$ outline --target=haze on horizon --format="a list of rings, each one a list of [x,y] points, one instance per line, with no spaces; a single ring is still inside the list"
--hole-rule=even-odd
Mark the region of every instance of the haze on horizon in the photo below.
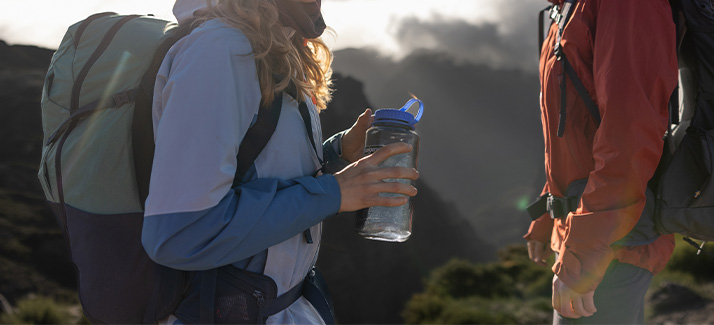
[[[326,42],[335,51],[347,48],[371,48],[383,55],[399,59],[414,51],[422,49],[437,50],[451,54],[460,59],[502,67],[514,67],[529,70],[534,67],[534,62],[519,56],[518,52],[535,52],[535,28],[537,12],[548,4],[546,0],[380,0],[323,0],[322,5],[326,23],[335,30],[336,37],[326,36]],[[53,49],[57,47],[68,26],[96,12],[113,11],[121,14],[142,13],[151,13],[161,18],[173,20],[171,9],[175,0],[89,0],[0,0],[0,39],[10,44],[32,45]],[[481,45],[484,36],[489,37],[487,45]]]

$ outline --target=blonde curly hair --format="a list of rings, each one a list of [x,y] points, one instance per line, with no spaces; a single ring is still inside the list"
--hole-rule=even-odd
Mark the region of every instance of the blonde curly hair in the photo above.
[[[262,96],[262,104],[267,105],[272,102],[277,92],[285,90],[291,82],[296,86],[298,101],[303,101],[306,95],[311,97],[319,110],[324,110],[331,98],[332,88],[331,73],[332,54],[321,38],[311,39],[305,39],[294,32],[289,32],[279,21],[279,12],[274,0],[208,0],[208,14],[193,23],[200,23],[208,19],[217,18],[231,26],[240,29],[250,41],[253,48],[253,55],[256,61],[258,77]]]

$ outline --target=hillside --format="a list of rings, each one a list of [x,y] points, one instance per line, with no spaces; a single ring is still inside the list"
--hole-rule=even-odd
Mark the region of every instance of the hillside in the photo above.
[[[524,244],[506,245],[522,231],[522,212],[513,201],[537,183],[538,173],[518,166],[532,164],[529,159],[518,162],[520,152],[536,152],[534,137],[522,137],[517,131],[532,132],[529,109],[513,108],[518,113],[508,119],[518,130],[508,129],[502,137],[486,137],[468,127],[475,122],[489,134],[502,132],[503,114],[481,110],[501,105],[489,93],[507,85],[527,87],[531,77],[516,71],[502,72],[511,81],[491,84],[481,81],[484,89],[468,92],[468,84],[455,89],[439,71],[446,70],[454,78],[495,78],[499,71],[459,64],[432,53],[418,54],[402,62],[376,60],[367,52],[355,50],[337,53],[353,60],[349,67],[338,61],[334,100],[322,116],[324,134],[329,135],[350,126],[365,107],[373,107],[375,100],[365,94],[375,87],[360,79],[358,75],[384,88],[379,102],[401,104],[403,90],[416,89],[427,103],[431,107],[418,130],[425,140],[420,160],[428,171],[418,183],[419,193],[415,203],[414,234],[406,243],[398,244],[364,240],[354,233],[354,214],[342,214],[327,220],[318,265],[326,276],[336,307],[337,321],[342,324],[363,323],[443,322],[492,323],[499,322],[512,323],[526,320],[530,323],[549,323],[548,283],[553,274],[546,268],[538,268],[525,259]],[[42,140],[40,99],[43,79],[52,51],[28,46],[8,46],[0,40],[0,180],[0,299],[0,312],[29,296],[46,296],[63,303],[77,304],[75,271],[70,261],[63,236],[46,204],[37,179]],[[648,324],[714,324],[714,257],[697,256],[690,246],[680,245],[665,271],[655,279],[647,299]],[[425,88],[401,88],[388,86],[407,75]],[[486,98],[460,112],[456,93],[468,98]],[[499,147],[509,147],[501,156],[479,159],[479,155]],[[504,98],[505,107],[524,105],[528,99]],[[435,185],[454,183],[457,195],[448,194]],[[481,150],[472,155],[457,150],[466,145],[477,145]],[[474,159],[485,163],[470,166],[475,182],[462,171]],[[384,81],[365,73],[376,69],[383,70]],[[495,167],[503,157],[511,157],[499,167]],[[361,73],[353,64],[364,64]],[[451,291],[442,291],[445,282]],[[480,189],[468,194],[468,188]],[[451,97],[451,101],[436,100]],[[463,137],[454,139],[460,131]]]
[[[72,293],[75,283],[74,270],[69,260],[63,238],[46,204],[36,177],[42,146],[40,99],[44,74],[49,63],[51,51],[32,47],[18,47],[0,43],[0,103],[0,134],[3,140],[0,144],[0,207],[0,241],[0,291],[12,304],[31,292],[70,302],[74,299]],[[380,322],[385,323],[400,322],[399,313],[409,296],[422,288],[421,279],[431,270],[455,256],[475,262],[484,262],[494,259],[496,249],[479,239],[471,225],[449,204],[443,201],[427,182],[419,182],[420,192],[415,206],[413,238],[403,244],[392,244],[367,241],[357,236],[354,231],[354,214],[343,214],[326,221],[319,265],[330,282],[337,308],[337,318],[344,323]],[[337,75],[335,99],[322,118],[327,134],[349,127],[368,104],[360,82],[350,78],[343,78]],[[391,288],[386,293],[373,296],[386,287]]]

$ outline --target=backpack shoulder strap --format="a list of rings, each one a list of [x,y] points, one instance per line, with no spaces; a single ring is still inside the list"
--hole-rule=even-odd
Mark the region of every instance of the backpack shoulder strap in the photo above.
[[[132,144],[134,159],[135,175],[141,206],[144,207],[149,190],[149,184],[155,149],[152,114],[152,109],[155,80],[164,58],[171,47],[179,40],[190,33],[196,26],[191,22],[175,27],[173,34],[167,38],[160,44],[153,57],[150,66],[144,74],[142,78],[139,86],[135,92],[135,105],[132,124]]]
[[[557,59],[562,62],[564,71],[575,87],[579,95],[586,105],[587,108],[597,123],[600,124],[601,120],[599,109],[578,77],[575,71],[569,62],[562,48],[562,37],[565,27],[572,16],[573,8],[578,0],[566,0],[562,8],[558,14],[553,15],[559,27],[556,43],[554,49],[554,53]],[[567,82],[565,79],[561,81],[561,103],[559,120],[559,124],[557,132],[558,137],[562,137],[565,129],[566,111],[566,86]]]
[[[255,160],[268,143],[277,126],[282,108],[283,96],[280,92],[269,106],[261,106],[259,110],[256,122],[248,130],[244,136],[239,148],[239,153],[237,157],[237,166],[232,188],[240,185],[245,175]]]
[[[553,10],[554,6],[549,6],[539,12],[538,19],[538,53],[539,57],[540,57],[545,38],[548,32],[545,25],[545,13],[547,12],[552,14],[555,11]]]

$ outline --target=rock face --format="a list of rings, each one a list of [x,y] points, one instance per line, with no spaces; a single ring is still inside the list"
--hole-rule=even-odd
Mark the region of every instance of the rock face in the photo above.
[[[650,319],[650,323],[655,324],[714,324],[714,301],[706,299],[689,289],[683,286],[672,283],[664,283],[661,288],[651,294],[648,302],[655,311],[655,315]]]
[[[35,293],[70,301],[76,284],[74,270],[68,256],[65,242],[52,214],[47,207],[37,179],[37,170],[42,148],[42,137],[40,101],[43,79],[53,51],[25,46],[10,46],[0,42],[0,138],[0,207],[0,242],[4,243],[0,248],[0,292],[12,304],[25,295]],[[422,289],[421,280],[431,269],[444,263],[450,258],[459,257],[476,262],[492,260],[495,255],[494,248],[480,240],[473,229],[450,203],[445,202],[424,182],[418,184],[420,192],[415,203],[414,234],[410,240],[402,244],[373,242],[358,237],[354,231],[354,214],[343,214],[330,218],[325,224],[319,266],[329,282],[336,307],[337,319],[342,323],[401,323],[400,312],[409,297]],[[322,117],[326,136],[351,126],[359,113],[369,106],[362,90],[362,84],[356,80],[337,76],[334,100]]]

